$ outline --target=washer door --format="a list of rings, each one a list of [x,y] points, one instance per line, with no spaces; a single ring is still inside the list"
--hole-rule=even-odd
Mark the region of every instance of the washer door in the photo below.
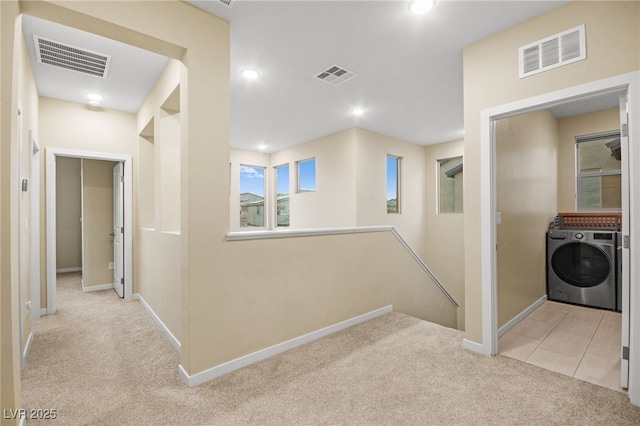
[[[612,271],[612,266],[609,258],[604,251],[596,246],[585,243],[573,242],[561,246],[555,250],[552,256],[551,263],[553,270],[557,276],[565,282],[578,287],[594,287],[604,282]]]

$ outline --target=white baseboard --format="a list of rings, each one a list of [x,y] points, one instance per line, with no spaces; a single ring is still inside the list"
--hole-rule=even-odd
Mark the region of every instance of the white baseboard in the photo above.
[[[106,284],[100,285],[89,286],[85,287],[83,281],[82,284],[82,289],[84,293],[85,293],[104,290],[113,289],[114,287],[113,283]]]
[[[478,343],[465,339],[463,339],[463,348],[471,351],[474,352],[482,354],[482,355],[491,356],[491,355],[490,351],[487,351],[485,347],[482,344]]]
[[[498,337],[502,336],[505,333],[515,326],[527,316],[540,306],[545,303],[547,299],[547,295],[545,295],[539,299],[515,317],[508,322],[498,330]]]
[[[193,387],[214,379],[249,365],[310,342],[358,324],[372,319],[393,311],[393,306],[390,305],[359,316],[286,341],[241,357],[227,362],[195,374],[190,376],[183,367],[179,364],[179,375],[188,387]]]
[[[181,350],[181,344],[175,336],[171,332],[168,328],[153,310],[145,301],[140,294],[134,294],[133,297],[134,300],[138,300],[160,328],[165,334],[176,349],[179,353]]]
[[[26,361],[29,352],[33,342],[34,338],[33,332],[30,332],[22,355],[24,360]]]
[[[82,267],[74,267],[70,268],[64,268],[58,269],[57,268],[56,273],[63,273],[74,272],[78,272],[82,271]]]

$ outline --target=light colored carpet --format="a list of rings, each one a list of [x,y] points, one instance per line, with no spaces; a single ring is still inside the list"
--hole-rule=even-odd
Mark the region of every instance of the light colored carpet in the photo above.
[[[391,313],[263,361],[192,389],[186,388],[177,375],[179,356],[139,303],[120,300],[112,290],[85,294],[81,292],[78,274],[66,274],[58,283],[58,313],[35,322],[35,339],[22,381],[24,408],[49,408],[57,410],[58,419],[40,422],[49,425],[105,424],[110,425],[230,425],[253,424],[265,425],[488,424],[567,424],[592,425],[640,424],[640,408],[631,406],[626,395],[501,356],[489,358],[461,349],[462,333],[398,313]]]

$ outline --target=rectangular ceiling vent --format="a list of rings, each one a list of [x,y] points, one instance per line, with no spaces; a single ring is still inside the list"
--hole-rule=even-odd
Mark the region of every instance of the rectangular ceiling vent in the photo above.
[[[238,2],[240,0],[218,0],[220,4],[224,5],[225,6],[230,9],[234,7]]]
[[[585,59],[586,57],[585,24],[571,29],[524,46],[519,49],[519,76],[522,78]]]
[[[354,73],[336,65],[334,65],[315,75],[315,77],[333,86],[338,86],[356,76],[358,75]]]
[[[34,43],[38,62],[102,78],[106,78],[110,63],[111,56],[75,47],[34,35]]]

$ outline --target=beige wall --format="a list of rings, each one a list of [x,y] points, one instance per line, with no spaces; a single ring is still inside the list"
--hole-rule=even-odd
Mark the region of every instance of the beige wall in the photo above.
[[[354,149],[355,129],[350,129],[333,134],[271,154],[271,166],[275,167],[286,163],[290,164],[290,229],[302,229],[336,227],[348,227],[356,225],[356,215]],[[316,158],[316,192],[309,192],[297,193],[297,170],[296,162],[312,158]]]
[[[546,294],[545,263],[546,241],[545,236],[549,223],[557,213],[557,176],[558,164],[557,157],[559,141],[558,130],[558,121],[550,111],[538,111],[498,120],[496,124],[496,172],[497,210],[502,215],[501,224],[497,226],[497,250],[498,327],[502,326]]]
[[[208,365],[216,365],[391,304],[395,310],[450,327],[456,326],[456,309],[424,273],[390,231],[373,233],[290,238],[270,240],[232,241],[225,244],[224,259],[229,265],[220,271],[219,280],[225,284],[218,287],[216,309],[211,311],[211,316],[225,322],[216,332],[222,341],[230,343],[206,351],[207,339],[191,342],[203,350],[192,353],[192,363],[200,372]],[[198,304],[205,307],[211,304],[201,299]]]
[[[82,233],[81,212],[82,208],[81,183],[81,160],[77,158],[59,157],[56,161],[56,270],[61,271],[73,269],[80,270],[82,266]]]
[[[180,92],[179,86],[183,67],[178,61],[171,60],[151,91],[137,114],[138,142],[138,204],[136,250],[138,260],[136,270],[139,294],[179,342],[181,338],[180,245],[180,157],[181,135]]]
[[[18,3],[14,1],[2,1],[0,5],[0,172],[0,229],[2,236],[0,240],[0,391],[2,396],[0,401],[1,409],[14,409],[20,407],[22,403],[20,383],[20,344],[18,307],[20,303],[18,296],[19,286],[23,285],[18,279],[18,232],[16,232],[17,212],[18,186],[17,175],[17,151],[22,145],[22,141],[18,141],[17,116],[18,105],[24,101],[20,92],[20,83],[23,77],[20,68],[23,52],[20,41],[14,44],[16,40],[22,40],[20,23],[16,24],[16,19],[19,13]],[[17,421],[1,420],[2,424],[17,424]]]
[[[480,119],[482,110],[522,99],[576,85],[640,69],[640,39],[638,22],[640,18],[640,4],[636,2],[608,2],[572,2],[562,7],[465,48],[463,53],[464,67],[463,75],[465,96],[464,102],[465,130],[465,246],[466,338],[473,342],[482,342],[481,246],[480,197]],[[517,55],[518,47],[582,24],[586,24],[587,59],[519,80]]]
[[[559,132],[560,140],[558,156],[558,212],[574,212],[577,210],[576,205],[576,152],[575,137],[613,130],[620,128],[620,114],[618,108],[617,108],[561,119],[559,120]]]
[[[109,269],[109,263],[114,261],[113,236],[112,238],[114,220],[113,211],[113,169],[117,163],[112,161],[92,160],[82,159],[82,216],[83,238],[83,265],[82,284],[84,289],[96,286],[112,284],[114,279],[113,270]]]
[[[28,180],[28,191],[19,193],[20,205],[20,223],[19,227],[20,249],[20,257],[19,261],[23,328],[22,339],[22,347],[26,347],[31,331],[31,312],[26,308],[26,304],[31,298],[31,289],[30,282],[31,278],[30,261],[31,248],[30,244],[31,232],[31,220],[30,216],[31,202],[31,192],[34,188],[30,178],[32,155],[30,144],[30,132],[37,141],[38,135],[38,125],[39,115],[37,89],[31,69],[25,42],[23,37],[18,37],[21,52],[19,63],[19,103],[22,113],[22,124],[19,156],[21,160],[20,178]]]
[[[425,235],[424,222],[426,189],[425,184],[425,156],[424,147],[358,128],[356,132],[356,149],[354,162],[356,174],[357,226],[392,225],[416,252],[423,256],[427,245],[430,244]],[[400,214],[387,214],[386,207],[387,194],[386,165],[387,154],[401,158],[400,195]]]
[[[239,164],[266,167],[266,177],[267,195],[275,192],[275,176],[273,168],[285,164],[290,165],[290,205],[291,229],[301,229],[360,226],[392,225],[418,253],[423,254],[427,245],[424,226],[425,180],[424,147],[358,128],[353,128],[270,154],[231,149],[231,183],[230,198],[231,230],[240,230],[238,213],[239,197]],[[388,154],[402,158],[401,173],[401,214],[388,214],[386,210],[386,158]],[[296,161],[316,157],[317,192],[296,194]],[[268,211],[273,218],[274,206],[268,206]]]
[[[438,160],[456,157],[464,155],[464,140],[458,140],[450,142],[425,147],[425,206],[424,219],[425,233],[427,242],[423,257],[427,264],[460,305],[458,312],[458,328],[464,330],[465,297],[464,278],[464,214],[456,213],[439,214],[437,210],[438,202],[437,178],[438,170]]]

